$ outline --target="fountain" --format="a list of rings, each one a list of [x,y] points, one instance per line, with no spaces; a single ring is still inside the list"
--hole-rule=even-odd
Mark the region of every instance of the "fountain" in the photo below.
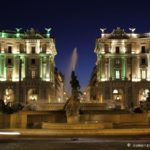
[[[73,130],[77,130],[80,129],[82,130],[87,129],[85,130],[95,129],[112,128],[112,123],[104,123],[100,122],[100,123],[96,121],[90,121],[90,118],[89,121],[84,118],[84,114],[81,115],[80,112],[80,95],[82,94],[80,91],[80,86],[79,82],[75,73],[75,69],[77,61],[77,51],[76,47],[73,51],[70,68],[71,78],[70,82],[71,88],[71,95],[67,102],[66,102],[64,106],[64,110],[66,114],[67,122],[60,123],[52,122],[42,122],[42,128],[45,129],[53,129],[51,130],[57,129],[61,129],[66,131],[69,130],[73,133],[76,132]],[[89,115],[90,117],[90,114]]]
[[[80,103],[80,99],[79,97],[81,93],[80,90],[80,85],[78,79],[77,81],[77,76],[75,74],[75,69],[77,62],[77,48],[74,48],[71,59],[71,63],[69,69],[70,70],[69,75],[71,72],[71,79],[70,83],[72,91],[71,92],[71,96],[68,100],[64,106],[64,109],[66,113],[67,118],[67,122],[70,123],[77,123],[79,120],[79,115]]]
[[[82,93],[78,90],[80,89],[79,80],[78,82],[77,78],[75,74],[75,71],[72,71],[70,85],[71,83],[72,90],[72,94],[68,101],[66,103],[64,107],[64,108],[66,112],[67,119],[67,123],[78,123],[79,121],[79,114],[80,106],[80,102],[79,95]]]
[[[75,71],[76,66],[78,57],[77,50],[77,48],[74,48],[71,59],[71,63],[70,67],[71,71]]]
[[[75,70],[77,63],[78,56],[77,52],[77,48],[74,48],[72,52],[71,58],[70,61],[68,68],[67,74],[66,77],[66,82],[65,80],[66,84],[66,88],[68,92],[68,94],[71,94],[71,89],[70,91],[71,87],[70,89],[70,82],[69,84],[70,78],[72,71],[76,71]]]

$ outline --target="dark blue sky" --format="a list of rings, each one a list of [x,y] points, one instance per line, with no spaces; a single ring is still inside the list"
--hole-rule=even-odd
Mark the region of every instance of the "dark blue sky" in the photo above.
[[[24,0],[26,1],[20,0],[6,0],[1,2],[0,7],[0,29],[13,29],[16,27],[21,27],[25,29],[32,27],[39,29],[41,31],[43,31],[45,27],[52,27],[52,36],[55,37],[57,46],[58,54],[56,57],[56,64],[58,69],[64,73],[68,71],[66,67],[69,62],[70,57],[73,49],[77,46],[78,52],[78,62],[76,70],[79,79],[82,86],[83,87],[88,83],[91,73],[96,61],[96,57],[93,51],[95,46],[95,40],[100,34],[99,27],[106,27],[110,32],[114,28],[121,27],[128,31],[128,27],[136,27],[138,32],[146,32],[150,31],[150,5],[148,0],[137,1],[129,0],[124,1],[118,0],[112,0],[114,1],[106,0],[104,1],[98,0],[41,0],[43,1],[37,0]]]

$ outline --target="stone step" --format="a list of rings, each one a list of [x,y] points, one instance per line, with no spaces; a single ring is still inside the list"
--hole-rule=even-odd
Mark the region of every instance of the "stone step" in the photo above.
[[[101,123],[94,123],[96,124],[92,123],[77,123],[73,124],[63,123],[56,123],[42,122],[42,128],[45,129],[55,129],[53,130],[58,129],[69,130],[71,129],[75,130],[80,129],[84,130],[97,129],[112,129],[113,127],[113,123],[109,122]]]
[[[149,127],[149,123],[147,122],[126,122],[122,123],[114,124],[114,127],[119,128],[124,128],[137,127],[135,128],[147,127],[148,128]]]

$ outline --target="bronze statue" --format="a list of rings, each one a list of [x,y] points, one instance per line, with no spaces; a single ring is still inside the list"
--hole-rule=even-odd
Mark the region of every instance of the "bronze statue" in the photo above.
[[[67,116],[72,116],[79,115],[80,103],[79,95],[82,93],[78,90],[80,90],[80,85],[78,79],[77,81],[77,76],[76,76],[74,71],[72,71],[70,85],[71,83],[72,93],[72,94],[68,101],[66,103],[64,107],[64,108],[66,112]]]
[[[80,89],[80,85],[78,79],[77,81],[77,76],[76,76],[74,71],[72,71],[70,85],[71,83],[72,92],[72,96],[74,96],[78,97],[80,95],[77,95],[81,92],[79,91]]]

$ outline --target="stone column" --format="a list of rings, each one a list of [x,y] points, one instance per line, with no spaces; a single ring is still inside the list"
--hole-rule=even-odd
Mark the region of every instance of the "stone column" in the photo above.
[[[43,58],[44,60],[44,62],[42,62],[42,79],[45,80],[46,78],[46,64],[47,66],[45,58]]]
[[[15,80],[19,81],[19,66],[20,60],[19,56],[16,56],[14,59],[14,72]]]
[[[110,80],[110,58],[108,58],[108,80]]]
[[[102,77],[101,75],[102,79],[105,78],[106,78],[106,69],[105,71],[106,67],[105,60],[104,56],[102,56],[101,61],[101,73]]]
[[[19,117],[20,121],[20,128],[27,128],[27,117],[28,113],[26,112],[20,112],[20,119]]]
[[[105,58],[105,76],[106,80],[109,80],[109,59],[107,58]]]
[[[138,57],[137,62],[137,76],[140,80],[141,78],[140,65],[140,57]]]
[[[6,65],[6,57],[3,57],[3,62],[2,60],[3,64],[3,69],[4,67],[3,72],[3,78],[6,79],[6,68],[7,70]]]
[[[135,84],[131,83],[133,84],[132,89],[132,94],[133,106],[138,106],[139,105],[138,102],[139,89],[137,83],[133,83]]]
[[[54,82],[54,59],[52,55],[50,58],[50,81],[53,82]]]
[[[23,56],[23,58],[19,58],[19,63],[21,63],[21,79],[22,81],[25,77],[25,68],[26,60]],[[21,60],[20,61],[20,59],[21,59]]]
[[[51,57],[47,56],[47,60],[46,63],[47,61],[46,65],[47,63],[46,70],[46,77],[49,81],[50,79],[50,58]]]
[[[138,62],[138,58],[137,57],[133,57],[132,62],[132,70],[133,72],[132,73],[133,77],[132,75],[133,80],[135,77],[137,80],[138,76],[138,73],[137,75],[139,66]]]
[[[43,77],[43,73],[42,75],[43,70],[42,66],[43,68],[42,64],[43,66],[42,62],[43,60],[42,59],[42,55],[40,58],[40,76],[41,80]]]
[[[4,68],[4,61],[3,63],[4,59],[4,56],[0,56],[0,78],[3,78]]]
[[[114,72],[114,61],[113,63],[114,59],[112,58],[110,58],[110,76],[113,81],[115,79]]]
[[[101,79],[101,56],[99,55],[97,55],[97,80],[100,81]]]
[[[126,58],[124,56],[122,59],[122,73],[121,74],[122,80],[125,80],[126,76]]]

